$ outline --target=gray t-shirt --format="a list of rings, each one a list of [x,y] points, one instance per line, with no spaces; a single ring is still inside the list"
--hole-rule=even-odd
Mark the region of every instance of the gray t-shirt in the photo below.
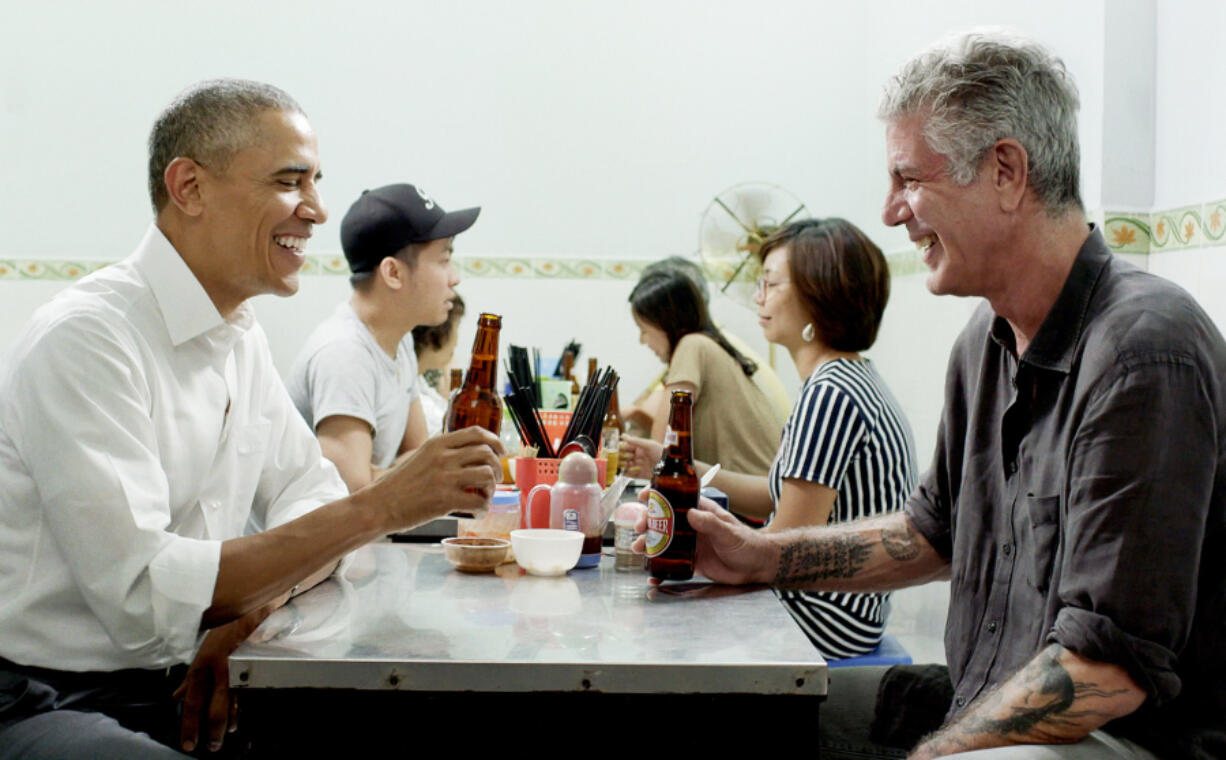
[[[372,465],[388,468],[394,460],[404,436],[411,401],[419,395],[416,385],[417,365],[410,333],[401,342],[394,360],[382,349],[371,332],[360,320],[349,303],[345,302],[311,334],[290,370],[287,385],[292,400],[312,430],[325,418],[339,415],[353,417],[367,422],[373,430]]]

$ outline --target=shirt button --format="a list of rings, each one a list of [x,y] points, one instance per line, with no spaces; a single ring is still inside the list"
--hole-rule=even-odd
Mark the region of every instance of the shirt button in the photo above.
[[[1011,461],[1007,467],[1009,474],[1016,474],[1018,467],[1016,461]]]
[[[955,704],[959,707],[964,707],[966,703],[966,699],[962,696],[958,696],[955,700]]]
[[[987,625],[987,631],[990,633],[995,633],[997,629],[997,621],[990,621]]]
[[[1004,544],[1002,548],[1002,552],[1006,557],[1011,555],[1012,549],[1011,544]]]

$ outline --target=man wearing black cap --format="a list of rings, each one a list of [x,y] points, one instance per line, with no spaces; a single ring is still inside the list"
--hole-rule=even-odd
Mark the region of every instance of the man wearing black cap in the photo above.
[[[420,446],[428,436],[416,384],[417,364],[409,334],[415,326],[445,323],[460,278],[451,262],[453,237],[473,225],[481,209],[470,208],[448,213],[421,189],[408,184],[395,184],[364,192],[346,214],[341,227],[342,246],[352,272],[353,295],[313,332],[292,367],[287,384],[294,403],[318,437],[325,456],[334,462],[351,492],[362,488],[398,458]]]

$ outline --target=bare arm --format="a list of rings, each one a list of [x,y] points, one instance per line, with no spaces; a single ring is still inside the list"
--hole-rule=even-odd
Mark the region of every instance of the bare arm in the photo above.
[[[351,493],[369,484],[380,472],[371,464],[373,447],[372,430],[368,423],[358,418],[341,415],[332,415],[319,422],[316,428],[316,433],[323,455],[334,463]]]
[[[794,528],[825,525],[829,522],[838,491],[819,483],[798,479],[788,478],[783,480],[779,501],[772,522],[764,529],[773,532],[778,532]],[[761,477],[764,487],[766,479]],[[753,476],[740,476],[746,478]]]
[[[428,437],[428,430],[420,398],[414,398],[410,405],[408,418],[403,439],[398,450],[398,458],[420,447]]]
[[[700,499],[699,508],[688,513],[690,522],[698,534],[697,571],[714,581],[733,584],[768,583],[778,587],[814,590],[867,592],[892,590],[948,577],[949,565],[916,530],[903,512],[829,526],[797,529],[774,533],[754,530],[740,523],[735,517],[708,500]]]
[[[979,698],[950,724],[924,740],[909,758],[919,760],[973,750],[1021,744],[1064,744],[1079,741],[1109,721],[1133,712],[1144,702],[1146,695],[1120,666],[1087,659],[1055,643],[1040,652],[1010,679]]]
[[[490,432],[474,427],[430,439],[423,446],[368,487],[269,531],[222,542],[220,566],[211,605],[203,614],[203,626],[209,628],[221,625],[244,615],[275,599],[308,577],[329,569],[342,555],[380,536],[415,525],[456,509],[475,510],[485,506],[501,476],[500,443]]]

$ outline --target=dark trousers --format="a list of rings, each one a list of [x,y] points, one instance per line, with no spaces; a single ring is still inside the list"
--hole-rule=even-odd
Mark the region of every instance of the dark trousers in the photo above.
[[[934,665],[901,665],[891,666],[837,668],[829,670],[829,695],[821,710],[819,725],[820,756],[825,760],[864,760],[868,758],[903,758],[923,737],[939,728],[953,697],[953,690],[946,667]]]
[[[179,704],[170,696],[184,678],[186,665],[159,671],[125,670],[110,672],[67,672],[19,665],[0,658],[0,760],[11,758],[91,757],[96,758],[184,758],[175,748],[179,743]],[[198,743],[198,747],[207,748],[207,739]],[[229,756],[239,747],[229,747]]]

